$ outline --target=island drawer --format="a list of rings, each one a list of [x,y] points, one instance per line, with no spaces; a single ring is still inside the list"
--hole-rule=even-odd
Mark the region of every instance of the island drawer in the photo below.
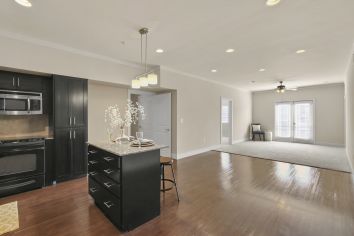
[[[96,172],[106,176],[114,181],[118,183],[120,183],[120,171],[119,169],[115,169],[103,164],[96,160],[89,160],[88,163],[88,169],[89,173],[92,173]]]
[[[96,147],[90,146],[89,147],[88,157],[89,165],[91,161],[92,162],[96,163],[98,162],[101,167],[102,165],[102,168],[120,169],[120,159],[122,158],[113,155],[113,154],[94,148]]]
[[[89,191],[90,195],[94,198],[96,204],[103,212],[116,226],[120,227],[121,225],[121,212],[120,199],[116,197],[110,192],[101,187],[101,185],[91,178],[89,178]]]
[[[90,178],[94,179],[97,183],[99,183],[101,187],[109,191],[118,197],[120,197],[120,184],[116,182],[102,174],[98,172],[92,171],[94,172],[89,172],[89,174]]]

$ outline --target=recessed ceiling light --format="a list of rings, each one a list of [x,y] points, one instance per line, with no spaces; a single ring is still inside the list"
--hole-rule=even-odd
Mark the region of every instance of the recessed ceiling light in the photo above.
[[[156,53],[163,53],[165,51],[162,49],[156,49]]]
[[[267,0],[266,3],[267,6],[274,6],[280,3],[281,0]]]
[[[22,6],[27,7],[31,7],[32,5],[32,3],[30,1],[26,0],[16,0],[14,1]]]
[[[216,69],[212,69],[211,72],[216,73],[218,71]]]
[[[306,52],[306,50],[302,49],[296,51],[297,54],[301,54]]]
[[[231,48],[228,49],[224,52],[229,53],[233,53],[235,50]]]
[[[262,68],[258,70],[261,72],[264,72],[265,70],[266,69]]]

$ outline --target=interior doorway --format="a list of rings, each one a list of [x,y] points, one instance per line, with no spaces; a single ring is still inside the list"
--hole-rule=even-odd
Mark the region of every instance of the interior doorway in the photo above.
[[[314,106],[313,101],[296,101],[292,102],[281,102],[275,104],[275,136],[277,140],[283,141],[305,143],[314,143]]]
[[[167,148],[161,149],[161,156],[172,157],[171,153],[172,145],[172,109],[171,92],[158,92],[160,93],[132,90],[130,92],[130,99],[134,102],[138,102],[144,107],[145,117],[144,121],[140,118],[137,124],[132,124],[130,131],[131,135],[135,136],[136,132],[142,131],[144,138],[153,140],[156,143],[162,145],[167,146]]]
[[[224,145],[231,145],[233,141],[233,102],[232,100],[227,98],[221,97],[220,115],[221,125],[220,130],[221,128],[221,138],[220,143]]]

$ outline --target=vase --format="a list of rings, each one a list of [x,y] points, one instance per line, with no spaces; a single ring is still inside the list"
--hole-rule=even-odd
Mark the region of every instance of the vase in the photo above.
[[[121,128],[119,130],[119,136],[116,140],[117,143],[120,144],[124,144],[129,143],[129,138],[125,133],[125,127]]]

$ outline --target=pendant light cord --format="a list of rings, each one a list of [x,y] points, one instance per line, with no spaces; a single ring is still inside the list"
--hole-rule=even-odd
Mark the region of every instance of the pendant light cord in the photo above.
[[[146,34],[145,37],[146,35],[145,44],[145,74],[147,71],[147,51],[148,41],[147,43],[148,39],[147,32]]]

